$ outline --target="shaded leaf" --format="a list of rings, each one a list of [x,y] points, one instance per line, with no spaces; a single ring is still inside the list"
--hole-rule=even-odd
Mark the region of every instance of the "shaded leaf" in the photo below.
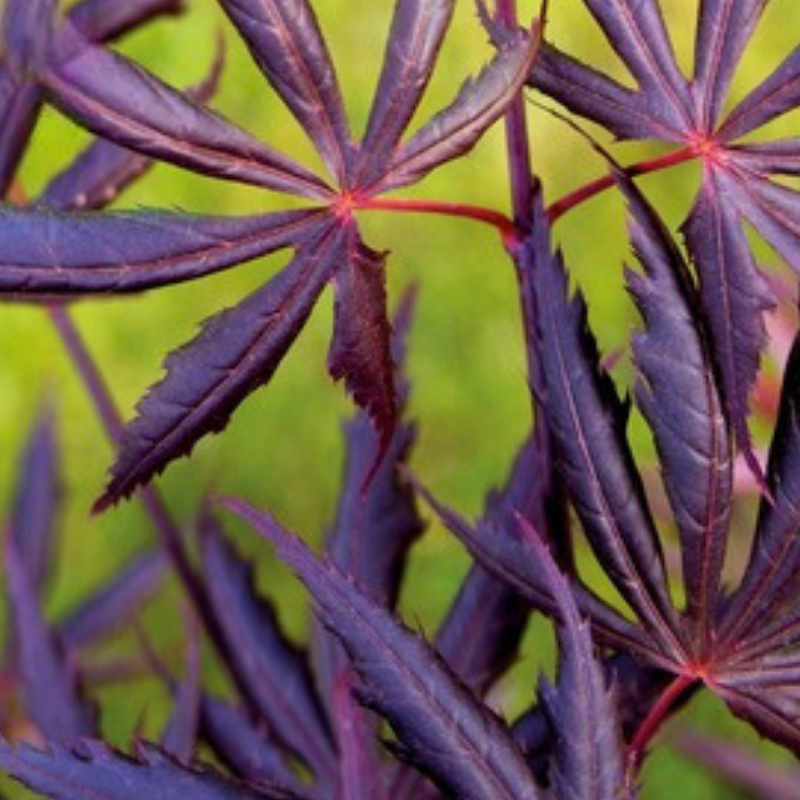
[[[336,227],[326,227],[299,249],[294,260],[273,279],[250,295],[236,307],[222,312],[206,321],[200,334],[187,345],[171,354],[165,362],[167,376],[151,389],[137,407],[137,417],[126,429],[108,487],[95,506],[98,512],[126,496],[175,459],[190,452],[195,443],[206,434],[223,430],[232,411],[254,390],[268,382],[305,324],[330,275],[331,263],[340,237]]]
[[[389,612],[366,597],[332,564],[319,561],[299,539],[281,529],[272,518],[236,500],[226,500],[226,506],[254,526],[258,533],[274,543],[281,558],[297,572],[313,595],[320,619],[332,629],[343,642],[363,683],[360,700],[387,718],[398,735],[404,756],[428,774],[446,791],[465,800],[510,798],[532,800],[540,796],[518,748],[498,718],[467,691],[424,641],[394,620]]]
[[[161,738],[161,747],[181,763],[188,764],[192,762],[198,739],[202,693],[201,679],[202,665],[202,654],[197,623],[189,617],[185,626],[187,633],[185,672],[174,693],[173,707],[172,712]]]

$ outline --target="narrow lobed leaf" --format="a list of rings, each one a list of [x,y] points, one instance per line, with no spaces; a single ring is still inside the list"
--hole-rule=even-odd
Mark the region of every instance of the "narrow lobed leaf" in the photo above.
[[[332,564],[318,560],[299,539],[283,530],[272,518],[237,500],[227,500],[224,504],[275,545],[281,558],[301,577],[314,598],[319,618],[337,634],[346,648],[363,683],[360,700],[388,719],[398,736],[404,757],[430,775],[445,792],[466,800],[535,800],[540,794],[511,735],[493,712],[474,698],[423,640],[395,620],[388,611],[367,598]]]

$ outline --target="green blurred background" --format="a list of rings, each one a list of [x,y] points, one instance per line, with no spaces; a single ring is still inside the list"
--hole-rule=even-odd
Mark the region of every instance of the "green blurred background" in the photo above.
[[[410,348],[411,412],[420,430],[413,468],[439,496],[469,516],[478,513],[486,489],[501,482],[530,421],[514,274],[491,228],[444,218],[368,213],[361,220],[370,244],[390,250],[390,295],[394,300],[411,281],[420,283],[419,308]],[[210,489],[241,496],[273,511],[288,525],[317,541],[332,517],[341,465],[340,424],[351,410],[342,388],[331,383],[324,368],[331,327],[330,292],[267,390],[258,392],[241,407],[223,435],[203,440],[190,459],[172,465],[158,483],[180,523],[190,527],[200,496]],[[49,611],[61,614],[151,540],[150,525],[135,501],[91,520],[87,511],[101,488],[112,453],[44,314],[35,307],[5,305],[2,309],[0,391],[0,485],[4,497],[11,495],[16,455],[43,392],[56,394],[60,415],[66,499],[59,571]],[[252,263],[203,281],[132,298],[79,304],[74,313],[127,418],[144,390],[160,377],[163,355],[192,336],[202,318],[236,301],[283,265],[285,255]],[[182,19],[159,22],[125,40],[120,48],[178,86],[197,82],[212,59],[216,34],[221,28],[228,43],[228,63],[214,108],[310,165],[319,164],[300,129],[262,79],[213,0],[188,0],[189,11]],[[627,253],[621,202],[608,194],[564,219],[557,231],[575,278],[589,297],[592,321],[604,351],[625,350],[636,318],[621,283],[621,269]],[[315,5],[336,61],[354,131],[362,130],[381,61],[383,43],[393,4],[390,0],[316,0]],[[159,165],[118,203],[120,207],[162,207],[220,213],[265,211],[286,207],[283,198]],[[434,524],[415,551],[402,603],[405,617],[432,631],[468,566],[466,555]],[[470,156],[441,170],[413,191],[414,196],[463,201],[506,210],[508,203],[502,126],[495,127]],[[551,200],[603,172],[603,164],[578,136],[537,108],[530,107],[535,165]],[[440,108],[491,53],[470,2],[462,0],[418,122]],[[155,683],[137,682],[134,688],[102,690],[105,730],[113,741],[124,745],[137,724],[154,736],[168,709],[166,694]],[[23,167],[23,183],[31,196],[87,142],[86,134],[48,109]],[[795,45],[797,26],[785,25],[797,0],[774,0],[733,88],[737,98]],[[578,0],[552,2],[550,38],[567,50],[627,78]],[[681,757],[661,748],[645,769],[645,798],[667,797],[679,782],[683,799],[737,796]],[[259,561],[262,586],[276,597],[285,623],[300,637],[308,624],[307,605],[298,585],[245,530],[236,530],[239,541]],[[534,667],[552,668],[552,636],[546,623],[534,623],[519,664],[497,692],[497,700],[512,714],[531,701]],[[642,183],[675,227],[686,214],[697,183],[696,167],[690,165]],[[182,641],[174,585],[142,613],[145,626],[165,652],[177,652]],[[689,70],[696,0],[662,0],[683,66]],[[750,740],[751,736],[706,697],[691,704],[697,726]],[[659,153],[659,148],[625,145],[615,150],[626,164]],[[652,448],[640,420],[635,421],[638,452],[644,463],[652,462]],[[625,386],[631,376],[624,357],[614,374]],[[786,118],[773,132],[796,130],[796,119]],[[129,653],[136,643],[125,637],[114,646]],[[521,2],[523,15],[533,16],[536,3]]]

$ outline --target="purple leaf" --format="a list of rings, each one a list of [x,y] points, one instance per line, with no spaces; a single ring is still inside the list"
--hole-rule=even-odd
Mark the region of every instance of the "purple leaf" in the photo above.
[[[354,677],[346,671],[340,677],[336,684],[333,701],[340,764],[338,797],[342,800],[390,800],[385,783],[386,773],[381,772],[382,765],[375,749],[374,727],[368,719],[364,710],[356,701],[353,695]]]
[[[46,300],[55,296],[78,296],[97,293],[126,293],[198,278],[292,245],[301,237],[318,228],[323,212],[298,210],[250,217],[197,216],[174,212],[55,213],[44,210],[20,210],[5,208],[0,211],[0,224],[6,233],[0,240],[0,294]]]
[[[96,209],[106,207],[123,191],[139,178],[151,167],[153,162],[148,158],[120,147],[106,140],[98,139],[82,153],[61,173],[51,180],[40,199],[41,204],[50,208],[63,210]],[[199,102],[205,103],[216,94],[224,65],[224,50],[220,48],[205,79],[199,84],[188,91],[188,95]]]
[[[81,698],[78,675],[70,655],[64,651],[57,637],[44,619],[32,581],[18,551],[13,537],[6,536],[4,551],[4,562],[10,618],[12,622],[15,647],[15,663],[22,682],[26,711],[46,739],[68,745],[95,732],[97,722],[94,708]]]
[[[72,610],[58,626],[63,641],[71,648],[86,647],[108,636],[119,629],[140,610],[145,601],[157,591],[167,571],[167,563],[161,551],[147,551],[126,564],[119,574]]]
[[[682,661],[682,642],[669,600],[662,552],[645,494],[625,436],[626,410],[618,400],[611,378],[600,370],[596,345],[587,323],[586,307],[580,294],[570,299],[561,255],[551,253],[549,231],[539,196],[531,234],[525,243],[534,271],[535,300],[546,389],[542,402],[555,444],[561,475],[589,540],[615,585],[668,657]]]
[[[219,115],[198,104],[119,55],[84,41],[74,29],[71,36],[63,35],[59,41],[59,51],[50,61],[41,79],[57,105],[91,131],[147,156],[167,161],[201,173],[297,195],[326,199],[331,191],[312,173],[264,145]]]
[[[522,756],[504,725],[487,707],[480,704],[437,657],[434,650],[419,637],[396,621],[387,610],[367,598],[332,564],[318,560],[299,539],[283,530],[272,518],[237,500],[227,500],[224,505],[254,526],[257,531],[276,546],[279,556],[301,577],[314,598],[318,616],[342,640],[363,683],[359,699],[386,718],[396,730],[404,756],[428,774],[447,792],[464,800],[533,800],[540,796]]]
[[[287,766],[280,750],[267,735],[266,726],[253,720],[245,709],[237,707],[217,698],[204,695],[201,700],[200,721],[202,735],[219,759],[241,779],[286,787],[299,793],[294,775]]]
[[[305,655],[288,641],[280,627],[273,606],[255,592],[252,569],[230,546],[213,518],[208,514],[202,522],[201,543],[205,578],[210,600],[226,641],[229,663],[247,692],[249,700],[267,722],[273,736],[305,761],[323,783],[335,773],[333,749],[327,722],[314,690]]]
[[[126,0],[122,3],[117,0],[83,0],[69,10],[68,19],[90,41],[108,41],[119,37],[157,17],[167,15],[177,15],[184,10],[185,0]]]
[[[247,44],[255,61],[314,142],[323,158],[341,185],[346,186],[348,181],[351,144],[347,120],[334,67],[319,29],[313,9],[307,0],[219,0],[222,6]]]
[[[716,615],[728,532],[733,484],[733,457],[727,424],[712,365],[703,322],[697,311],[698,300],[686,262],[661,219],[630,179],[618,171],[617,180],[628,201],[631,242],[645,273],[628,272],[628,284],[645,321],[645,331],[635,337],[633,346],[638,374],[635,396],[655,436],[663,478],[680,536],[684,579],[689,616],[698,627],[698,656],[702,659]]]
[[[193,759],[198,739],[202,693],[201,679],[202,667],[202,654],[197,624],[190,616],[185,627],[187,631],[186,663],[184,676],[174,692],[174,699],[172,713],[161,739],[161,745],[166,752],[183,764],[190,764]]]
[[[750,39],[768,0],[701,0],[695,50],[694,90],[698,107],[699,127],[706,132],[710,132],[716,127],[728,89],[745,47]]]
[[[37,593],[42,591],[51,572],[55,530],[61,492],[59,472],[59,461],[53,409],[48,404],[40,412],[21,459],[18,484],[14,498],[10,524],[16,550],[23,564],[30,581]]]
[[[387,318],[384,256],[370,249],[362,242],[355,226],[348,226],[344,248],[333,265],[333,283],[335,291],[335,310],[334,333],[329,356],[329,370],[335,380],[344,379],[347,387],[357,404],[368,413],[379,434],[380,446],[373,469],[368,476],[368,481],[374,477],[373,473],[389,447],[397,416],[390,341],[390,326]]]
[[[15,73],[23,78],[40,67],[48,54],[52,33],[56,4],[55,0],[6,0],[0,22],[0,33],[3,45],[3,63]]]
[[[122,755],[100,742],[84,741],[78,750],[71,750],[59,745],[51,744],[46,752],[25,746],[14,747],[0,741],[0,767],[16,780],[33,790],[54,800],[182,800],[255,800],[273,798],[287,800],[291,795],[249,790],[239,784],[228,781],[209,769],[197,767],[188,768],[179,764],[152,745],[142,743],[137,746],[135,758]]]
[[[366,184],[379,179],[385,174],[397,146],[423,96],[434,69],[444,36],[451,22],[456,0],[397,0],[380,79],[376,90],[362,147],[358,170],[358,182]]]
[[[744,232],[740,215],[731,201],[733,190],[725,173],[707,165],[704,174],[703,186],[684,228],[688,248],[699,274],[703,310],[706,318],[721,379],[725,405],[739,444],[755,474],[763,481],[761,468],[753,452],[747,421],[750,393],[754,385],[762,350],[766,341],[763,314],[774,305],[773,295],[766,281],[757,269]]]
[[[470,151],[487,129],[501,117],[524,85],[541,45],[542,25],[539,21],[531,34],[519,32],[503,46],[495,57],[476,78],[469,80],[461,89],[454,102],[427,123],[407,142],[398,150],[385,177],[379,181],[377,188],[382,192],[419,181],[428,173],[442,164],[459,157]]]
[[[569,582],[560,572],[546,545],[524,519],[519,519],[524,535],[538,555],[538,560],[559,612],[557,635],[560,652],[558,682],[555,688],[542,681],[542,695],[556,735],[555,760],[550,779],[554,795],[561,800],[616,800],[622,795],[624,771],[623,743],[613,697],[607,685],[602,667],[596,656],[588,622],[581,617]]]
[[[223,430],[232,412],[247,396],[269,380],[305,324],[330,275],[332,258],[337,250],[340,234],[336,226],[325,226],[312,240],[301,247],[292,263],[270,281],[233,308],[226,310],[207,321],[198,337],[168,357],[165,363],[167,376],[151,389],[137,407],[138,416],[126,429],[108,488],[96,505],[98,512],[128,495],[175,459],[190,452],[195,443],[205,434]]]
[[[718,135],[723,141],[733,141],[765,125],[797,107],[800,102],[800,46],[791,53],[772,75],[762,82],[736,107],[723,124]]]
[[[621,139],[651,139],[671,141],[681,137],[681,133],[673,128],[674,120],[669,108],[648,94],[627,88],[599,72],[545,43],[535,64],[529,83],[577,114],[598,122]]]
[[[748,632],[760,631],[780,606],[781,601],[794,596],[798,581],[798,566],[800,562],[800,542],[798,538],[800,507],[800,386],[800,338],[795,342],[785,373],[780,412],[771,447],[767,479],[774,501],[762,500],[757,528],[745,574],[726,611],[725,637],[729,640],[735,635],[740,639]]]

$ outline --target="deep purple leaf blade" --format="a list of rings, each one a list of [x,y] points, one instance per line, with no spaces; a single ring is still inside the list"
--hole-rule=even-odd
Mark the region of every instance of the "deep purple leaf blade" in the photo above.
[[[645,330],[634,338],[633,347],[637,369],[636,398],[655,436],[661,471],[680,536],[684,580],[689,616],[697,626],[701,651],[707,645],[717,610],[728,532],[733,481],[733,456],[728,428],[703,323],[698,312],[698,299],[684,258],[660,217],[634,184],[620,171],[616,176],[628,202],[631,243],[645,274],[628,272],[628,284],[645,322]]]
[[[75,751],[52,743],[46,752],[22,745],[15,747],[0,741],[0,768],[16,780],[38,793],[54,800],[184,800],[258,800],[267,797],[280,798],[278,794],[265,794],[228,781],[209,769],[183,767],[152,745],[138,744],[135,759],[120,754],[100,742],[86,741]]]
[[[376,459],[383,460],[390,445],[397,415],[390,337],[391,333],[388,319],[385,280],[385,256],[366,247],[354,225],[348,228],[342,254],[338,254],[333,269],[333,284],[335,293],[334,332],[328,359],[329,371],[335,380],[343,380],[358,406],[366,410],[379,434],[380,446]],[[378,462],[376,461],[368,477],[368,481],[372,479]]]
[[[800,102],[800,47],[797,47],[768,78],[760,83],[731,113],[720,128],[718,135],[722,141],[733,141],[765,125],[797,107]]]
[[[161,551],[148,551],[128,562],[115,577],[91,594],[65,617],[58,626],[61,639],[72,649],[89,646],[117,631],[139,611],[148,598],[154,594],[160,586],[167,572],[167,562]]]
[[[6,0],[0,22],[0,35],[3,45],[3,63],[16,73],[24,76],[39,69],[49,52],[53,29],[56,6],[56,0]]]
[[[625,774],[624,749],[614,700],[601,665],[596,656],[589,623],[580,614],[569,581],[563,576],[544,542],[525,520],[520,518],[523,534],[536,552],[544,576],[558,609],[559,621],[556,629],[560,653],[557,687],[542,683],[542,693],[556,736],[555,759],[550,779],[554,794],[560,800],[615,800],[621,796]]]
[[[83,0],[71,8],[67,15],[69,20],[88,39],[94,41],[109,41],[124,35],[135,28],[157,17],[168,15],[172,16],[181,13],[186,5],[185,0],[126,0],[122,3],[117,0]]]
[[[65,210],[100,209],[109,205],[126,189],[144,174],[153,164],[152,160],[135,152],[122,148],[107,140],[99,139],[90,145],[64,170],[49,182],[38,202],[48,208]],[[204,80],[187,91],[187,95],[204,104],[216,94],[224,67],[225,55],[220,42],[220,47]]]
[[[91,131],[144,155],[219,178],[247,183],[278,191],[314,198],[328,198],[330,191],[323,182],[306,169],[263,144],[218,114],[202,106],[118,54],[86,42],[74,29],[71,36],[60,36],[58,53],[50,61],[41,79],[57,106]]]
[[[798,537],[800,514],[800,340],[796,340],[785,371],[780,410],[770,452],[767,480],[773,500],[762,499],[756,532],[744,576],[726,611],[725,637],[741,639],[747,633],[761,631],[782,601],[793,595],[798,583],[798,567],[800,563],[800,541]]]
[[[4,563],[9,609],[14,639],[15,665],[22,683],[26,711],[45,738],[69,746],[81,738],[95,733],[97,723],[95,709],[81,697],[78,675],[71,655],[63,650],[61,643],[44,618],[34,586],[12,536],[6,536],[4,547]]]
[[[620,139],[653,139],[663,141],[682,141],[683,135],[680,129],[674,127],[675,121],[664,105],[646,93],[624,87],[604,74],[580,62],[545,42],[528,83],[562,104],[572,112],[603,125]]]
[[[200,724],[202,736],[220,760],[241,779],[254,782],[265,782],[272,785],[285,786],[299,793],[294,775],[287,765],[280,748],[268,737],[265,724],[253,719],[246,709],[238,707],[220,699],[204,694],[201,700]]]
[[[344,672],[335,685],[333,704],[339,755],[339,800],[389,800],[386,783],[387,773],[382,771],[382,766],[375,748],[374,728],[366,712],[358,703],[354,695],[355,678],[351,673]]]
[[[443,525],[461,541],[485,570],[510,587],[537,609],[549,615],[556,613],[556,609],[529,543],[509,535],[500,537],[493,531],[476,530],[457,514],[439,502],[421,486],[417,485],[417,490],[440,519]],[[573,588],[582,613],[591,619],[595,635],[603,644],[634,653],[646,661],[669,668],[673,663],[659,653],[642,629],[627,620],[588,589],[577,582]]]
[[[470,151],[489,127],[500,118],[525,84],[542,42],[542,23],[538,22],[531,33],[518,32],[502,45],[495,57],[478,76],[464,84],[453,103],[434,117],[397,151],[386,176],[378,182],[377,187],[382,191],[393,189],[418,181],[435,168]]]
[[[273,543],[282,559],[298,574],[314,597],[318,615],[342,640],[362,681],[361,701],[388,719],[397,734],[405,755],[448,792],[464,800],[535,800],[540,794],[519,751],[504,725],[488,708],[480,704],[436,656],[435,651],[420,638],[395,620],[388,611],[365,596],[333,565],[321,561],[297,538],[283,530],[272,518],[237,500],[227,500],[224,505],[251,524],[259,534]]]
[[[249,695],[248,699],[268,724],[272,735],[309,765],[323,784],[335,774],[333,746],[327,720],[314,689],[305,653],[294,646],[283,633],[272,605],[255,591],[252,569],[227,542],[217,523],[208,513],[201,524],[201,543],[204,573],[210,600],[228,646],[228,661]]]
[[[684,229],[687,245],[698,272],[703,311],[708,324],[714,357],[720,373],[724,401],[738,444],[755,476],[763,484],[763,473],[753,450],[747,422],[750,394],[754,385],[762,351],[767,339],[762,315],[774,305],[773,295],[766,281],[757,268],[743,229],[741,215],[735,206],[734,189],[723,171],[707,164],[701,189]]]
[[[165,364],[167,375],[147,393],[137,407],[137,417],[127,426],[108,487],[95,508],[102,510],[126,496],[177,458],[189,453],[198,440],[206,434],[222,430],[233,412],[253,391],[268,382],[301,331],[330,276],[330,258],[341,236],[335,226],[327,226],[309,243],[299,249],[295,258],[284,270],[233,308],[219,313],[206,322],[199,335],[187,345],[167,357]]]
[[[800,174],[800,137],[791,137],[763,142],[755,142],[738,145],[731,145],[726,150],[736,167],[742,167],[747,180],[757,180],[769,175],[784,175],[795,176]]]
[[[357,175],[358,182],[367,184],[382,177],[390,163],[395,149],[412,118],[432,75],[445,34],[450,24],[455,4],[455,0],[400,0],[396,3],[381,74],[374,98],[362,146]]]
[[[625,434],[626,414],[609,376],[600,369],[596,344],[587,323],[587,311],[581,294],[569,298],[567,278],[560,253],[551,252],[549,229],[539,195],[531,234],[525,243],[534,271],[535,301],[546,389],[542,402],[553,437],[560,473],[589,540],[612,581],[668,657],[681,661],[682,647],[668,594],[663,556],[651,513]]]
[[[701,130],[711,132],[717,125],[730,84],[745,48],[769,0],[701,0],[695,48],[695,63],[693,87]]]
[[[56,440],[55,417],[52,406],[46,405],[41,409],[28,440],[19,465],[18,485],[14,496],[10,522],[11,534],[14,538],[16,551],[24,565],[26,572],[37,594],[43,590],[51,573],[56,526],[61,494],[58,445]]]
[[[195,279],[293,245],[318,226],[324,215],[321,211],[302,210],[248,217],[217,217],[158,211],[109,212],[102,214],[87,212],[58,213],[42,209],[16,209],[5,207],[0,210],[0,295],[30,299],[48,300],[55,296],[79,296],[101,293],[128,293]]]
[[[345,425],[345,466],[336,517],[326,542],[326,551],[334,564],[353,578],[362,591],[376,601],[392,609],[396,604],[409,550],[425,528],[419,515],[413,490],[402,469],[408,462],[416,437],[416,428],[411,424],[402,421],[396,428],[386,453],[376,470],[375,466],[381,445],[379,436],[365,411],[360,410]],[[314,659],[317,682],[324,697],[332,697],[335,682],[348,663],[344,652],[335,636],[319,625],[315,632]],[[407,379],[404,374],[406,339],[413,314],[414,296],[410,291],[405,296],[394,318],[392,353],[396,371],[395,380],[398,386],[398,403],[402,410],[409,392]],[[367,481],[374,469],[375,475]]]
[[[314,142],[326,163],[341,185],[347,186],[350,171],[351,149],[349,129],[334,67],[319,28],[312,5],[306,0],[220,0],[221,5],[246,42],[256,63]]]
[[[586,5],[603,30],[609,42],[625,63],[643,90],[659,102],[674,129],[685,132],[691,131],[691,100],[689,90],[677,64],[671,42],[664,23],[659,3],[654,0],[585,0]]]
[[[181,763],[190,764],[193,760],[198,741],[202,695],[202,653],[197,623],[189,617],[185,626],[187,633],[185,672],[173,692],[173,705],[172,712],[161,738],[161,745],[164,750]]]

